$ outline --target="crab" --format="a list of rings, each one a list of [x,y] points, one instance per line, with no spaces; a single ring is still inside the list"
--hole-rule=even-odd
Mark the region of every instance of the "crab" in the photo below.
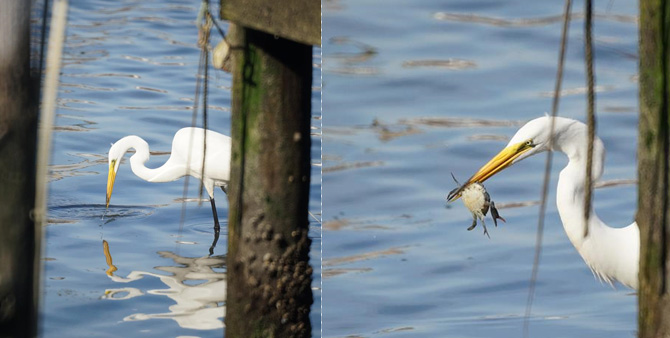
[[[448,194],[447,199],[450,202],[460,197],[473,216],[473,221],[471,226],[466,230],[471,231],[477,226],[477,221],[480,220],[484,229],[484,234],[490,238],[484,219],[490,208],[491,211],[491,216],[496,227],[497,227],[497,220],[499,219],[504,222],[506,222],[504,218],[500,216],[494,202],[491,199],[483,184],[479,182],[475,182],[471,183],[466,186],[461,186],[452,173],[452,177],[458,185],[458,187],[454,189]]]

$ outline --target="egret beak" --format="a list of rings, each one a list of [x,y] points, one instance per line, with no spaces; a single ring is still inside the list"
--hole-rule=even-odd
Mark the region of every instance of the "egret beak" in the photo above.
[[[106,196],[106,210],[109,206],[109,205],[113,189],[113,187],[115,180],[116,173],[115,168],[116,160],[112,160],[110,164],[108,175],[107,187]]]
[[[487,163],[483,166],[466,182],[460,187],[450,192],[447,198],[448,202],[454,201],[461,197],[461,193],[466,187],[472,183],[477,182],[481,183],[511,165],[514,161],[516,159],[524,153],[536,146],[527,140],[507,147],[502,150]]]

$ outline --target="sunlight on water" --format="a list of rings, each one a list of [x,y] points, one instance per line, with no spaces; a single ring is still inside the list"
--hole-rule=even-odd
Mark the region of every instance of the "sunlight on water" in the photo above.
[[[523,161],[486,182],[486,188],[506,222],[490,228],[491,240],[477,231],[466,231],[473,218],[461,202],[445,206],[445,195],[455,187],[450,172],[463,181],[501,150],[520,126],[550,110],[560,38],[562,2],[505,2],[455,1],[387,2],[326,0],[323,7],[324,109],[323,199],[324,209],[323,285],[324,337],[520,337],[531,270],[544,159],[542,155]],[[600,1],[594,3],[598,129],[608,151],[604,175],[595,194],[595,206],[604,222],[618,228],[633,221],[636,200],[637,74],[637,3]],[[598,282],[567,239],[556,210],[554,197],[557,174],[566,164],[564,155],[554,157],[542,258],[530,328],[531,336],[631,337],[636,329],[636,297],[623,286],[613,289]],[[584,120],[583,3],[574,6],[559,115]]]
[[[184,180],[159,184],[143,181],[133,174],[128,163],[129,153],[119,168],[110,207],[105,209],[105,188],[109,166],[107,154],[112,143],[129,134],[139,135],[150,144],[152,151],[147,167],[156,168],[168,159],[174,132],[191,124],[200,50],[197,46],[198,33],[195,24],[199,3],[154,1],[128,2],[87,1],[71,3],[61,79],[50,178],[49,218],[46,232],[44,269],[43,335],[47,337],[85,337],[90,336],[221,337],[225,312],[226,246],[228,207],[225,195],[220,191],[215,194],[221,226],[221,237],[211,258],[208,251],[213,238],[212,212],[206,197],[199,196],[197,179],[189,179],[188,192],[184,197]],[[209,74],[208,128],[230,135],[230,74],[212,70]],[[311,315],[315,337],[320,331],[320,225],[310,217],[310,235],[313,241],[311,256],[314,271],[315,301]],[[320,165],[320,96],[320,50],[315,48],[314,69],[312,158]],[[309,210],[320,218],[320,167],[313,166]],[[213,31],[212,45],[222,38]]]

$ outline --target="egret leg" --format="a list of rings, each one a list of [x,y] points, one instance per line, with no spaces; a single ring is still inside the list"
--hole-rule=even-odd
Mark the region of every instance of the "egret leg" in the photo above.
[[[213,251],[218,241],[220,232],[220,226],[218,218],[218,216],[215,204],[214,198],[211,198],[210,200],[212,208],[213,215],[214,221],[214,239],[211,246],[209,250],[210,256],[213,255]]]
[[[218,218],[217,210],[215,204],[214,198],[211,198],[210,200],[212,208],[213,215],[214,221],[214,229],[217,234],[220,230],[220,226]]]
[[[219,231],[215,231],[214,239],[209,249],[209,255],[212,256],[214,252],[214,249],[218,241],[219,237]]]

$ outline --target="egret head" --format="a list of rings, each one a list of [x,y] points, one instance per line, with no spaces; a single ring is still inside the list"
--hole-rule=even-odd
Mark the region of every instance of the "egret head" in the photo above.
[[[116,175],[121,161],[127,149],[124,147],[119,146],[121,142],[117,142],[110,147],[108,158],[109,166],[107,186],[106,199],[106,208],[108,208],[110,201],[112,193]]]
[[[463,189],[472,183],[477,182],[481,183],[502,170],[523,159],[536,154],[550,149],[551,117],[545,116],[532,120],[519,129],[509,142],[506,147],[502,150],[487,163],[483,166],[465,183],[458,189],[449,194],[448,201],[454,201],[460,197]],[[554,139],[559,135],[559,127],[562,127],[563,123],[559,123],[559,118],[557,118],[554,129]]]
[[[510,164],[510,165],[531,156],[545,151],[550,150],[550,139],[553,135],[555,145],[556,139],[562,136],[564,130],[573,120],[557,117],[554,121],[553,132],[551,129],[552,117],[548,116],[544,116],[530,121],[520,128],[510,140],[505,149],[524,143],[530,146],[521,151],[515,159]]]

